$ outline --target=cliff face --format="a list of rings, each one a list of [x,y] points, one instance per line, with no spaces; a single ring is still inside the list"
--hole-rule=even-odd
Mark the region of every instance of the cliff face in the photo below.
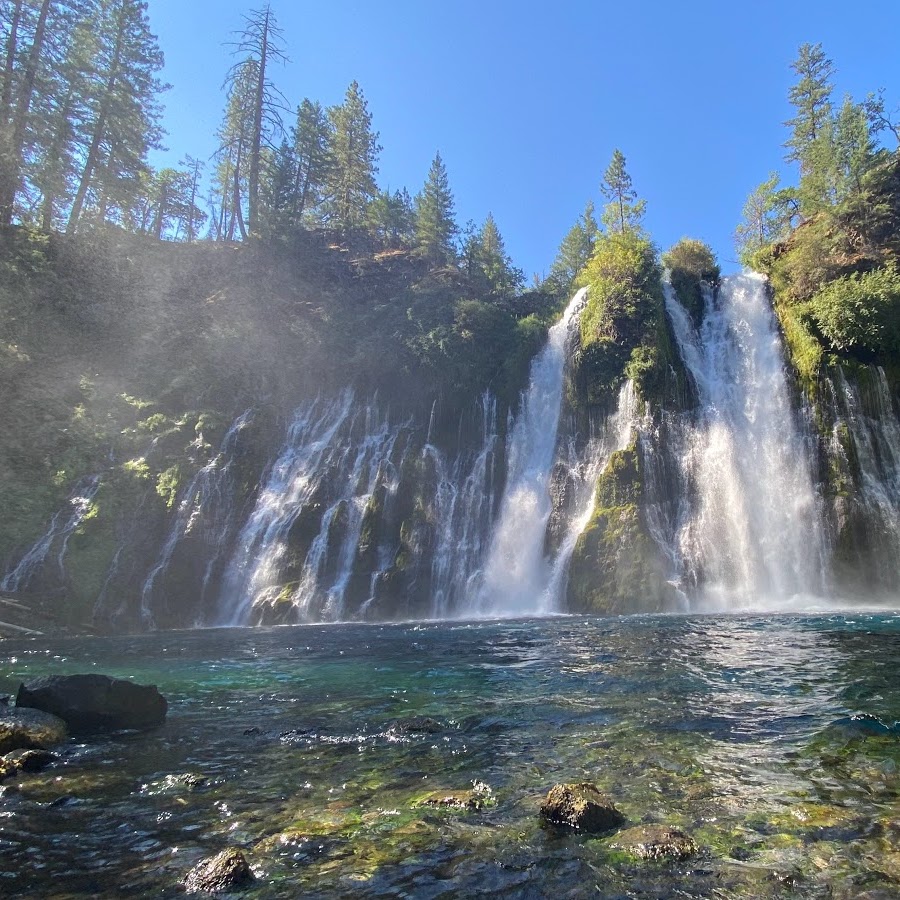
[[[511,424],[533,359],[561,300],[535,291],[518,297],[481,296],[457,269],[433,269],[410,253],[355,254],[309,235],[288,246],[167,245],[112,233],[47,239],[12,229],[0,249],[0,388],[5,426],[0,436],[0,619],[25,625],[127,630],[212,624],[447,616],[485,610],[474,602],[503,496]],[[726,323],[711,255],[690,241],[668,256],[669,287],[648,241],[622,235],[605,239],[585,272],[589,299],[571,341],[555,461],[549,472],[552,501],[544,548],[563,573],[562,609],[611,615],[684,609],[710,595],[751,597],[768,591],[888,596],[895,587],[900,546],[900,430],[892,354],[838,353],[804,318],[805,343],[796,341],[797,304],[776,292],[774,304],[784,342],[763,373],[740,368],[779,344],[771,303],[751,284],[748,326]],[[812,381],[803,374],[809,340],[818,342],[820,358]],[[757,391],[741,400],[730,386]]]
[[[48,238],[13,229],[3,232],[0,255],[0,383],[4,421],[0,444],[0,572],[6,571],[0,593],[30,606],[29,622],[87,626],[189,625],[202,620],[212,581],[223,578],[223,559],[208,570],[212,541],[234,541],[298,406],[350,388],[363,400],[378,395],[393,427],[406,426],[405,489],[411,499],[435,473],[407,460],[420,454],[427,441],[451,454],[481,440],[482,425],[469,414],[489,388],[502,428],[545,333],[542,317],[552,315],[556,298],[534,293],[515,298],[480,297],[457,269],[434,270],[411,253],[355,254],[316,235],[299,235],[291,246],[172,245],[112,232]],[[394,583],[409,551],[399,534],[424,541],[414,521],[424,505],[413,498],[407,515],[394,511],[390,523],[375,524],[374,512],[386,488],[380,483],[365,514],[366,552],[375,553],[377,529],[387,528],[399,547]],[[204,508],[201,488],[227,463],[227,509]],[[181,516],[191,529],[157,578],[151,577]],[[322,524],[316,500],[305,518],[308,531]],[[303,522],[296,523],[296,554],[303,549]],[[357,441],[368,426],[359,422],[346,440]],[[153,614],[148,613],[147,581],[151,580]],[[398,612],[398,601],[388,604],[382,614]],[[237,418],[253,409],[233,435]],[[232,517],[214,526],[203,519]]]

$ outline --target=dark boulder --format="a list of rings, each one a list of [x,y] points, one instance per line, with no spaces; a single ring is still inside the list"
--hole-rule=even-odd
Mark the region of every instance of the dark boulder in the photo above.
[[[189,893],[215,893],[229,891],[242,886],[255,878],[243,853],[236,848],[229,848],[213,856],[203,860],[189,872],[184,881],[185,890]]]
[[[98,674],[79,674],[75,675],[45,677],[20,687],[16,699],[17,708],[27,707],[45,711],[63,719],[72,731],[81,733],[106,730],[147,728],[161,724],[166,718],[167,702],[154,685],[143,685]]]
[[[576,783],[574,784],[557,784],[549,792],[540,809],[541,817],[547,822],[555,826],[575,829],[581,831],[596,833],[613,830],[624,824],[625,818],[615,806],[610,798],[603,794],[592,783]]]
[[[65,721],[55,715],[35,709],[21,709],[11,708],[0,711],[0,754],[23,749],[47,749],[66,740],[68,733]]]

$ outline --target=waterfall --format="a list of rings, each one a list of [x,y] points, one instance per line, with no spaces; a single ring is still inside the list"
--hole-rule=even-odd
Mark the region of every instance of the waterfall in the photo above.
[[[101,484],[101,475],[95,474],[79,479],[64,506],[52,518],[46,531],[27,551],[18,562],[0,581],[0,590],[12,593],[25,589],[35,576],[44,569],[52,550],[56,547],[53,559],[60,580],[65,578],[65,558],[70,537],[82,523],[91,509],[93,500]]]
[[[481,417],[481,448],[470,463],[461,453],[452,465],[448,465],[445,455],[428,442],[422,452],[434,467],[437,476],[434,500],[434,516],[437,528],[431,568],[432,598],[432,617],[444,618],[465,607],[468,599],[477,588],[487,537],[490,532],[494,502],[494,464],[498,440],[496,399],[486,391],[480,399]]]
[[[707,292],[705,318],[698,333],[670,285],[665,286],[666,306],[684,362],[696,384],[701,404],[697,419],[670,431],[670,450],[675,452],[686,503],[682,505],[670,557],[677,560],[677,576],[684,587],[701,586],[694,602],[705,608],[722,609],[783,606],[794,597],[821,593],[825,587],[826,544],[819,501],[813,482],[810,446],[801,430],[788,390],[782,345],[763,279],[751,274],[724,279],[717,298]]]
[[[344,593],[349,581],[366,509],[385,466],[389,463],[400,428],[390,424],[373,403],[357,405],[352,391],[346,390],[335,398],[316,400],[300,408],[290,427],[285,445],[271,470],[254,509],[239,535],[237,551],[227,569],[218,616],[220,624],[244,624],[252,619],[254,608],[284,602],[298,609],[304,618],[342,619]],[[295,582],[286,592],[281,576],[297,549],[291,546],[295,530],[311,538]]]
[[[549,574],[546,587],[542,592],[542,608],[557,611],[566,591],[569,567],[577,542],[593,516],[596,505],[596,485],[614,451],[627,448],[639,417],[639,403],[633,381],[627,380],[620,390],[615,413],[593,429],[585,451],[579,455],[574,441],[570,440],[563,462],[567,479],[573,486],[573,500],[563,536],[556,554],[549,562]]]
[[[209,579],[226,543],[226,536],[233,524],[234,500],[230,477],[238,438],[250,421],[253,410],[247,410],[236,418],[224,435],[217,455],[197,472],[177,499],[175,515],[165,538],[159,557],[148,573],[141,588],[140,615],[142,623],[149,628],[155,626],[153,609],[156,596],[156,585],[166,575],[176,550],[184,538],[202,529],[208,546],[201,592],[205,592]]]
[[[523,615],[546,614],[558,611],[572,552],[592,513],[596,480],[612,451],[628,443],[635,403],[633,386],[629,383],[621,390],[618,413],[588,442],[586,450],[580,454],[571,442],[565,445],[559,461],[573,483],[575,495],[573,510],[560,546],[553,557],[545,553],[548,524],[553,508],[550,485],[558,450],[557,440],[563,402],[565,366],[570,339],[586,300],[587,289],[582,289],[573,297],[559,322],[550,329],[546,346],[532,363],[529,386],[522,398],[519,412],[508,438],[506,487],[486,558],[481,586],[468,606],[471,612],[489,615]]]
[[[881,367],[874,367],[862,376],[865,389],[849,380],[842,369],[837,370],[834,377],[826,377],[825,382],[833,426],[825,448],[834,472],[839,472],[844,484],[856,484],[852,506],[856,509],[859,534],[864,537],[856,549],[856,565],[865,570],[863,581],[868,587],[896,595],[898,575],[900,571],[900,423],[894,410],[887,378]]]

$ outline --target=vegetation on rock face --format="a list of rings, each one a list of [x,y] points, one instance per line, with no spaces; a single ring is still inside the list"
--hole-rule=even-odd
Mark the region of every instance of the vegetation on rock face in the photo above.
[[[670,598],[658,549],[642,521],[641,506],[643,487],[640,452],[635,440],[628,448],[612,455],[597,484],[595,509],[590,521],[578,540],[572,561],[568,587],[568,608],[574,612],[606,614],[610,615],[638,612],[660,612],[667,609]]]
[[[669,275],[671,284],[679,301],[691,316],[696,326],[700,324],[704,311],[704,300],[702,286],[704,282],[714,288],[720,278],[720,270],[710,247],[701,241],[689,238],[683,238],[662,255],[662,263]]]
[[[823,362],[874,362],[890,366],[897,350],[896,310],[900,245],[900,151],[879,145],[880,138],[885,132],[893,142],[898,135],[879,93],[857,103],[847,96],[838,107],[833,100],[834,67],[820,45],[803,44],[793,65],[797,80],[788,95],[796,114],[790,119],[787,160],[798,163],[800,176],[796,186],[779,188],[775,175],[753,192],[745,208],[745,220],[738,230],[738,248],[743,262],[770,276],[775,292],[775,303],[794,366],[808,391],[813,392]]]

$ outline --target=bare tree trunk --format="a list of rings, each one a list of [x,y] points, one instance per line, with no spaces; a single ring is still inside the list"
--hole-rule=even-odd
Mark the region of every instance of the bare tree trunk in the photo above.
[[[35,82],[46,31],[46,25],[52,0],[43,0],[35,30],[34,39],[29,53],[22,84],[16,106],[8,164],[3,166],[3,176],[0,180],[0,224],[9,224],[12,219],[15,197],[20,185],[22,159],[27,121],[33,95]]]

